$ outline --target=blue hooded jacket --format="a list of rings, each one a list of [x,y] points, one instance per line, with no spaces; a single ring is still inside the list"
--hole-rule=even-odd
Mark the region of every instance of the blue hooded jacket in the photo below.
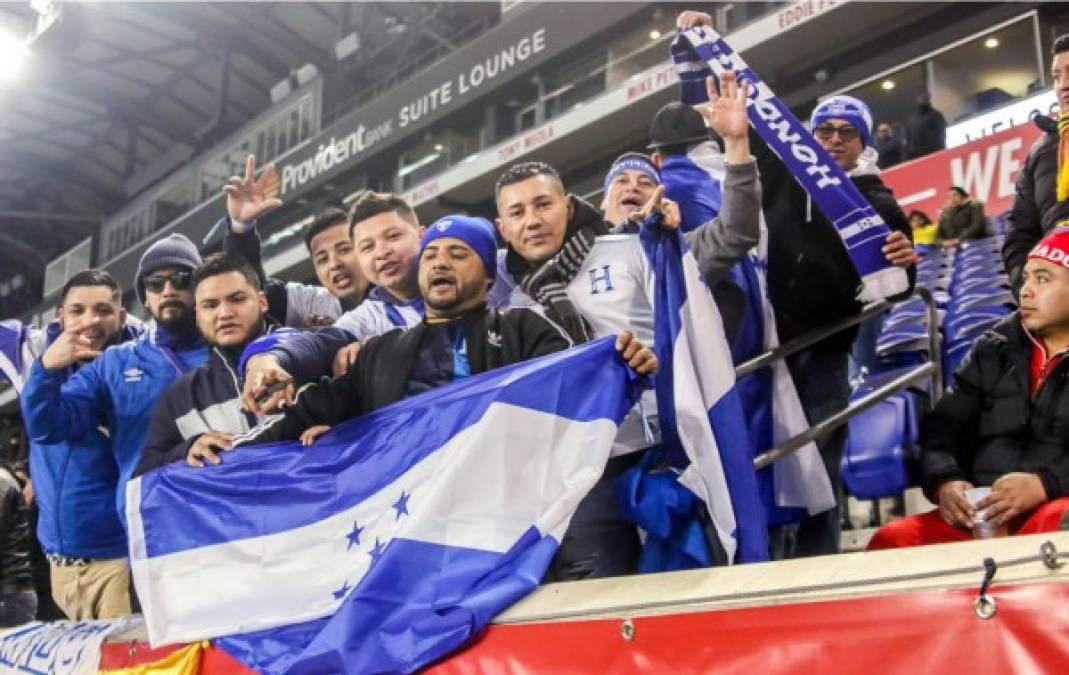
[[[116,499],[119,515],[124,520],[125,486],[139,463],[152,409],[161,392],[182,373],[206,361],[209,353],[207,344],[195,332],[181,341],[156,325],[137,340],[108,348],[103,354],[68,377],[65,372],[45,369],[37,358],[33,363],[21,397],[22,412],[30,440],[34,443],[49,444],[80,441],[98,427],[109,429],[111,451],[120,472]]]
[[[119,470],[111,451],[111,444],[104,430],[93,427],[81,439],[51,443],[30,442],[30,470],[39,511],[37,536],[45,552],[75,557],[106,559],[126,557],[126,537],[116,507],[114,496],[119,480]],[[43,331],[14,320],[0,322],[0,370],[17,392],[21,392],[33,362],[62,331],[57,320]],[[131,318],[120,332],[119,341],[134,339],[143,332],[142,323]],[[68,368],[61,373],[63,378],[69,377],[74,369]]]

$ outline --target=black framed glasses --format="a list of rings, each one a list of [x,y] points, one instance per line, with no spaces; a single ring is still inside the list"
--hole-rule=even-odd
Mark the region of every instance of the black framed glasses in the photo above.
[[[181,291],[189,288],[192,280],[192,272],[188,270],[181,270],[168,275],[158,274],[148,275],[143,278],[143,282],[146,290],[150,292],[157,293],[162,292],[167,282],[170,281],[175,290]]]
[[[831,139],[834,134],[838,133],[840,139],[844,142],[851,142],[859,137],[860,131],[854,125],[847,125],[837,126],[825,123],[817,126],[813,129],[813,133],[818,139],[826,141]]]

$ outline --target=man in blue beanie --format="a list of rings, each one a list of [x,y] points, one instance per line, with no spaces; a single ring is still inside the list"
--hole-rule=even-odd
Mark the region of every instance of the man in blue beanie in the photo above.
[[[569,348],[570,342],[559,329],[538,313],[525,307],[499,311],[486,306],[486,294],[494,280],[497,262],[495,234],[491,225],[486,219],[450,215],[432,224],[421,239],[418,284],[427,309],[422,322],[409,328],[394,330],[369,340],[358,353],[349,372],[326,383],[306,386],[284,412],[246,434],[235,437],[233,446],[298,439],[308,446],[333,425],[397,401],[476,374]],[[657,360],[651,351],[627,333],[620,335],[616,344],[626,361],[641,374],[656,372]]]

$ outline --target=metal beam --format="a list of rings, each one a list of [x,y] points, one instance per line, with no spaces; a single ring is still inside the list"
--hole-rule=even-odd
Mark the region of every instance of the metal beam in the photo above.
[[[83,222],[92,223],[100,223],[104,217],[103,215],[85,215],[54,213],[43,211],[0,210],[0,218],[9,219],[39,219],[57,221]]]

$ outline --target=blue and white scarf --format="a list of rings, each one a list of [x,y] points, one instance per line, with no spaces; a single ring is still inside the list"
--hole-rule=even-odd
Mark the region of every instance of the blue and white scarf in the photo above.
[[[740,84],[748,82],[751,89],[748,110],[750,121],[759,135],[777,154],[837,230],[862,281],[857,298],[863,302],[872,302],[908,291],[908,279],[905,271],[890,264],[881,250],[890,231],[881,217],[857,189],[844,172],[789,109],[753,71],[716,31],[708,27],[699,27],[680,33],[673,42],[671,52],[681,84],[681,97],[684,103],[695,105],[707,102],[706,77],[726,71],[734,72]]]

